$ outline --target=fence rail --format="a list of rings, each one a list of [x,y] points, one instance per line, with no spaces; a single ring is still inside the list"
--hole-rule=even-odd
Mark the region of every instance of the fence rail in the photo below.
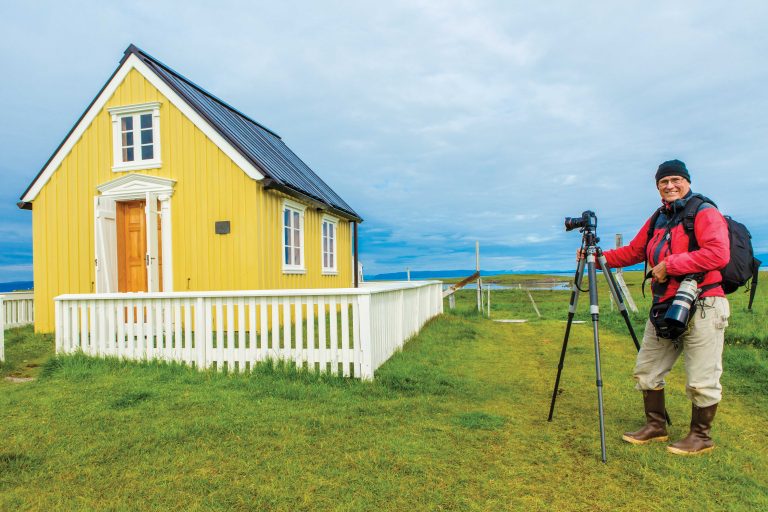
[[[0,294],[0,361],[4,361],[4,329],[9,328],[18,327],[34,323],[34,317],[33,292],[10,292]]]
[[[257,362],[270,359],[289,361],[300,367],[366,379],[431,318],[442,312],[441,282],[427,282],[369,284],[357,289],[331,289],[62,295],[55,299],[56,337],[56,353],[82,352],[96,356],[113,356],[134,360],[155,359],[181,362],[203,368],[233,371],[247,371]]]

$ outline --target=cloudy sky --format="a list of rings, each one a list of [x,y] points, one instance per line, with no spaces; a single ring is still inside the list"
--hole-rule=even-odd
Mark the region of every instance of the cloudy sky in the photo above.
[[[361,214],[361,258],[368,273],[413,269],[457,269],[474,267],[474,241],[480,240],[483,269],[543,270],[572,268],[579,235],[562,230],[563,217],[596,210],[604,248],[612,247],[614,232],[631,238],[660,201],[652,177],[660,161],[679,157],[689,165],[695,190],[714,198],[722,210],[750,226],[758,254],[768,252],[768,220],[763,202],[768,191],[768,31],[768,2],[634,1],[358,1],[210,2],[137,1],[129,2],[3,2],[0,8],[0,62],[4,71],[0,86],[0,281],[31,279],[31,212],[18,210],[14,204],[114,69],[131,42],[280,134],[288,145]]]

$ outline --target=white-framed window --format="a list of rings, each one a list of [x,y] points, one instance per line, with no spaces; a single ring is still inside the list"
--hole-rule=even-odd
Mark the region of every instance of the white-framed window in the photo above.
[[[282,253],[283,269],[284,273],[302,273],[305,271],[304,260],[304,213],[305,207],[297,203],[291,201],[285,200],[283,204],[282,218],[283,220],[283,249]]]
[[[124,171],[142,169],[156,168],[161,166],[160,151],[160,129],[159,102],[148,103],[118,107],[108,109],[112,117],[113,135],[113,171]]]
[[[321,235],[321,250],[322,272],[325,274],[337,274],[337,248],[338,226],[338,220],[333,217],[325,216],[322,218]]]

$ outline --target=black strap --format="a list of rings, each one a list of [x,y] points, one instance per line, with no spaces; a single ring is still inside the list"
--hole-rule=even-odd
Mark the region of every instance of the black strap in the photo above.
[[[759,268],[762,262],[756,258],[753,258],[753,273],[751,285],[750,290],[750,296],[749,301],[748,308],[751,312],[753,301],[755,296],[757,284],[758,284]]]
[[[651,278],[651,274],[648,271],[648,257],[647,259],[648,246],[655,230],[655,226],[661,213],[663,213],[664,207],[662,206],[655,211],[652,215],[650,220],[649,227],[647,233],[646,242],[644,252],[645,259],[644,260],[644,269],[643,273],[645,277],[644,278],[641,289],[642,295],[645,299],[645,284],[648,279]]]

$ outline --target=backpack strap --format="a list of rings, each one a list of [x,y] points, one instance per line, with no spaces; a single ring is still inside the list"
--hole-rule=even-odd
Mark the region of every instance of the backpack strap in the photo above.
[[[717,207],[715,203],[704,196],[697,194],[693,194],[688,200],[682,212],[682,222],[684,230],[689,238],[689,252],[699,249],[699,246],[695,236],[695,232],[694,228],[695,222],[695,218],[702,205],[706,203],[712,204],[715,208]]]
[[[757,283],[758,285],[759,268],[762,262],[756,258],[753,258],[753,269],[752,280],[750,288],[750,295],[748,307],[748,310],[752,311],[752,306],[756,291]]]
[[[641,291],[644,298],[645,296],[645,283],[651,276],[647,269],[648,264],[647,251],[648,246],[655,230],[655,226],[657,222],[659,217],[664,210],[663,206],[655,210],[651,217],[647,234],[644,252],[645,257],[643,273],[645,277],[642,283]]]

